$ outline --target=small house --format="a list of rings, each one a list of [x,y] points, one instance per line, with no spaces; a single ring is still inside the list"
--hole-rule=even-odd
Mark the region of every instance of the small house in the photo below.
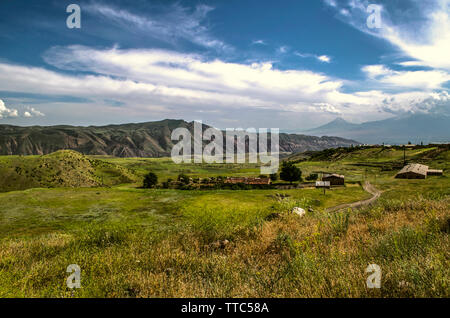
[[[345,181],[345,179],[344,175],[334,174],[324,174],[322,178],[322,181],[329,181],[331,186],[338,185],[344,185]]]
[[[395,178],[410,179],[425,179],[429,171],[428,166],[420,164],[409,164],[401,169],[396,175]]]

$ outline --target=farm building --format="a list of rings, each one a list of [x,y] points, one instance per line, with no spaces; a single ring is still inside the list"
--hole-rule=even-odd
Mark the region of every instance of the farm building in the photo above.
[[[315,186],[317,188],[328,188],[328,190],[331,186],[330,181],[316,181]]]
[[[227,177],[225,181],[225,183],[232,184],[240,184],[240,183],[252,185],[267,185],[271,184],[271,182],[270,178],[263,178],[245,177]]]
[[[322,181],[329,181],[331,186],[336,185],[344,185],[345,181],[345,179],[344,175],[334,174],[324,174],[322,178]]]
[[[427,175],[430,176],[442,176],[443,174],[443,170],[429,169],[428,168]]]
[[[427,175],[428,171],[428,166],[420,164],[409,164],[401,169],[396,175],[395,178],[412,179],[425,179]]]

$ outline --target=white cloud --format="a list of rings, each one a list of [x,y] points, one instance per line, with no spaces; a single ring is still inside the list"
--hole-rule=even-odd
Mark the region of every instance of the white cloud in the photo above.
[[[450,0],[435,0],[435,9],[426,16],[427,21],[420,35],[416,34],[417,30],[396,26],[389,26],[383,29],[382,36],[392,43],[396,45],[409,56],[421,61],[425,65],[436,68],[442,68],[450,71],[450,60],[449,56],[450,48],[450,19],[449,15],[450,9]],[[417,40],[425,37],[426,41],[419,41]]]
[[[294,55],[298,56],[302,58],[314,58],[321,62],[328,63],[332,62],[331,61],[331,57],[327,55],[317,55],[308,53],[294,52]]]
[[[28,118],[35,117],[39,117],[44,116],[46,115],[32,107],[27,107],[27,111],[24,112],[24,117]]]
[[[45,60],[52,65],[65,70],[88,71],[97,75],[69,75],[39,68],[0,63],[0,87],[6,91],[71,96],[89,99],[97,107],[103,111],[115,112],[165,114],[160,116],[169,117],[173,112],[182,113],[197,111],[207,112],[213,110],[229,113],[235,110],[252,109],[299,113],[308,112],[340,114],[348,118],[369,120],[401,111],[421,111],[420,102],[431,98],[436,92],[423,92],[422,89],[404,93],[386,93],[380,90],[363,91],[348,93],[343,90],[344,81],[319,73],[302,70],[278,70],[269,62],[246,64],[225,62],[218,59],[208,60],[199,55],[178,53],[173,51],[148,49],[133,49],[127,50],[115,48],[102,50],[79,46],[53,48],[45,56]],[[382,66],[368,66],[367,70],[373,77],[374,81],[384,80],[394,82],[401,75],[408,79],[404,74],[398,74]],[[114,100],[121,103],[122,107],[113,107],[105,103],[105,99]]]
[[[326,4],[330,5],[328,6],[336,7],[337,5],[336,1],[334,0],[324,0]]]
[[[406,67],[425,66],[424,65],[422,62],[418,61],[406,61],[402,62],[399,62],[395,64],[400,65]]]
[[[251,44],[256,45],[267,45],[267,43],[263,40],[255,40],[251,42],[253,43]]]
[[[19,117],[19,111],[16,109],[7,108],[4,102],[0,98],[0,119],[12,118],[16,118]],[[28,118],[42,116],[46,116],[41,112],[32,107],[26,107],[26,112],[25,110],[22,117]]]
[[[210,11],[215,9],[207,5],[198,5],[192,10],[185,8],[178,4],[173,4],[167,7],[164,13],[149,15],[150,14],[142,15],[104,4],[95,3],[83,6],[83,9],[92,14],[106,18],[117,24],[125,28],[130,28],[144,32],[146,36],[156,38],[159,40],[170,43],[174,43],[180,40],[187,41],[204,47],[224,50],[228,50],[232,49],[229,45],[211,35],[208,27],[205,23],[205,19]]]
[[[389,85],[396,89],[411,88],[426,90],[430,90],[441,89],[443,84],[450,81],[450,74],[443,71],[434,70],[422,71],[424,70],[416,71],[395,71],[390,69],[384,65],[369,65],[362,68],[363,71],[367,73],[368,77],[374,79],[380,83]]]
[[[287,52],[289,48],[286,46],[281,46],[277,49],[278,53],[279,53],[283,54]]]
[[[346,9],[344,8],[340,10],[340,13],[345,16],[350,16],[350,12]]]
[[[341,111],[334,106],[329,103],[316,103],[313,105],[315,106],[310,108],[311,111],[315,111],[319,110],[321,112],[327,112],[333,114],[341,114]],[[315,108],[317,109],[314,109]]]
[[[368,17],[367,8],[371,2],[367,0],[353,0],[340,4],[334,1],[331,4],[327,1],[324,2],[337,11],[341,16],[342,20],[350,24],[361,31],[386,40],[401,50],[405,56],[415,59],[415,62],[406,62],[406,66],[419,65],[448,70],[450,70],[450,60],[449,56],[450,48],[450,0],[440,0],[420,1],[408,0],[408,4],[410,8],[406,13],[405,10],[387,10],[384,6],[382,13],[382,24],[380,29],[369,29],[366,22]],[[410,12],[415,12],[412,16]]]
[[[96,50],[85,47],[74,46],[67,48],[59,48],[52,50],[45,56],[45,60],[55,66],[64,69],[89,70],[105,76],[111,76],[122,77],[143,84],[166,86],[171,89],[176,88],[203,91],[208,94],[219,93],[243,96],[252,96],[253,101],[259,100],[258,104],[267,104],[267,96],[272,95],[273,100],[294,98],[299,98],[298,94],[302,92],[304,100],[318,92],[325,90],[336,89],[341,86],[341,82],[333,80],[324,75],[308,71],[289,70],[283,71],[273,69],[271,63],[267,62],[249,64],[229,63],[219,60],[207,61],[199,56],[161,50]]]
[[[322,62],[329,63],[331,62],[331,58],[329,56],[325,55],[320,55],[322,56],[318,56],[317,59]]]
[[[3,100],[0,99],[0,119],[18,117],[18,111],[15,109],[11,109],[6,107],[3,101]]]
[[[384,65],[366,65],[368,66],[364,66],[362,69],[370,78],[374,78],[391,74],[393,72]]]

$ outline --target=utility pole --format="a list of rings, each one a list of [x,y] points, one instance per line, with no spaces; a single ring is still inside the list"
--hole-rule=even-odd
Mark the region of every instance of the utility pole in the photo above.
[[[404,147],[404,167],[406,164],[406,146],[404,145],[403,149]]]

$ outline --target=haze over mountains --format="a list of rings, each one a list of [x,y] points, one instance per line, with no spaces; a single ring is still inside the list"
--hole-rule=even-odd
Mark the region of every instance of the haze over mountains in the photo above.
[[[181,120],[172,120],[169,119],[155,122],[135,123],[116,125],[83,127],[75,126],[39,126],[23,127],[7,125],[0,125],[0,155],[44,155],[63,149],[75,150],[83,154],[96,155],[110,155],[120,157],[161,157],[170,156],[171,149],[177,141],[171,141],[171,134],[174,129],[181,127],[187,128],[193,133],[194,123]],[[294,153],[311,150],[320,150],[338,147],[345,147],[360,144],[356,141],[337,137],[321,137],[293,134],[280,133],[280,152]],[[210,126],[204,125],[204,129]]]
[[[409,142],[417,144],[424,143],[441,143],[450,141],[450,116],[445,115],[427,114],[410,114],[408,115],[391,118],[384,120],[367,122],[360,124],[356,124],[348,122],[341,118],[338,118],[331,122],[322,126],[302,132],[304,133],[316,136],[325,136],[330,135],[348,138],[355,139],[363,143],[374,144],[382,144],[383,142],[389,144],[403,144]]]

